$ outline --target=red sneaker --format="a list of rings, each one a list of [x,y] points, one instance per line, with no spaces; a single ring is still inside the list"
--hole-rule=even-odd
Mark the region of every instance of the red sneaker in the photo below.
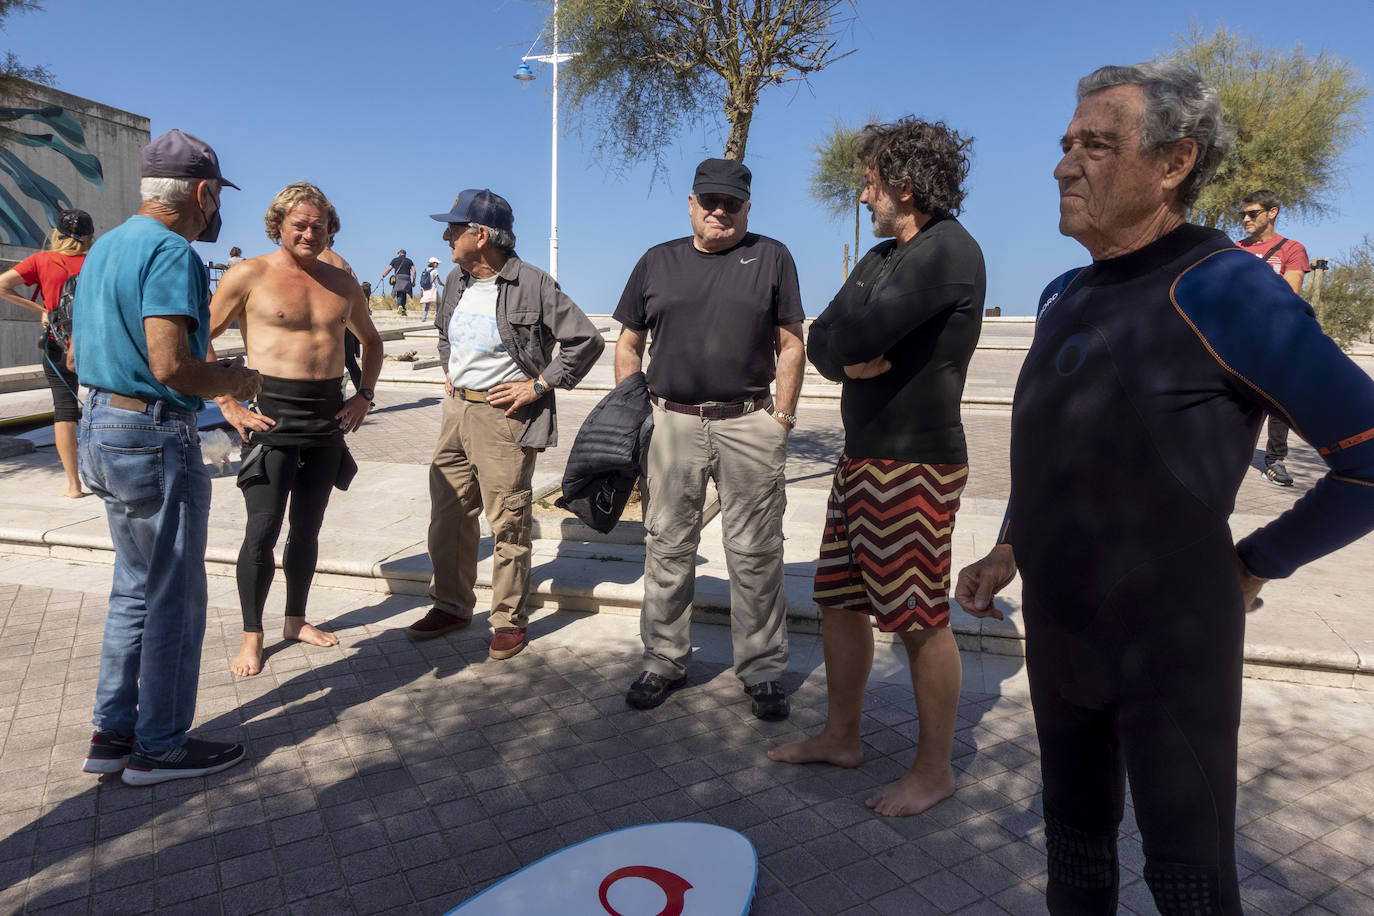
[[[526,629],[521,627],[502,627],[496,629],[490,644],[489,654],[492,659],[508,659],[521,652],[527,646]]]

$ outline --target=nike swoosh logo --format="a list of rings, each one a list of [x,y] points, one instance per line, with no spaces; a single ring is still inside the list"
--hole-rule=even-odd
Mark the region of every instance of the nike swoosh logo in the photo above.
[[[759,259],[756,257],[745,260],[747,259],[741,258],[740,261],[741,264],[748,264]]]

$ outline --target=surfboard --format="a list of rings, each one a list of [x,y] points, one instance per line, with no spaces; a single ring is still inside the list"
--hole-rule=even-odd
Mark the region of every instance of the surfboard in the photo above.
[[[519,870],[449,912],[447,916],[711,916],[746,916],[752,903],[757,877],[757,855],[750,841],[740,833],[717,825],[694,822],[645,824],[606,833],[562,849]]]

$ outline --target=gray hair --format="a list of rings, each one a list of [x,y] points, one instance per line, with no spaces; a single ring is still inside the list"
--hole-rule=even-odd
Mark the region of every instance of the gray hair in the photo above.
[[[509,255],[514,251],[516,243],[515,235],[510,231],[475,223],[468,223],[467,233],[476,234],[479,227],[487,230],[491,243]]]
[[[1198,158],[1191,173],[1179,188],[1180,204],[1190,208],[1226,157],[1234,137],[1234,129],[1223,120],[1220,98],[1215,88],[1203,84],[1201,76],[1193,67],[1175,60],[1147,61],[1131,66],[1105,66],[1082,78],[1077,87],[1078,102],[1096,92],[1118,86],[1140,86],[1145,96],[1145,111],[1142,118],[1141,152],[1156,154],[1180,140],[1193,139],[1198,145]]]
[[[140,179],[140,195],[144,203],[155,202],[176,210],[191,197],[200,179],[156,177],[145,177]]]

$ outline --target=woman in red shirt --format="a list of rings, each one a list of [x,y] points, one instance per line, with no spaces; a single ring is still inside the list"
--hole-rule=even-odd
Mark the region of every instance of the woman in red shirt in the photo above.
[[[41,314],[43,326],[47,330],[49,314],[58,304],[62,287],[68,277],[79,273],[92,241],[94,229],[92,217],[82,209],[63,210],[49,239],[47,249],[32,256],[0,275],[0,298]],[[73,370],[71,349],[64,352],[50,331],[44,334],[40,344],[43,354],[43,369],[53,396],[55,442],[67,479],[65,496],[76,499],[87,494],[82,490],[77,464],[76,425],[80,412],[77,396],[79,381]],[[42,298],[42,305],[18,294],[15,290],[22,285],[37,286]]]

